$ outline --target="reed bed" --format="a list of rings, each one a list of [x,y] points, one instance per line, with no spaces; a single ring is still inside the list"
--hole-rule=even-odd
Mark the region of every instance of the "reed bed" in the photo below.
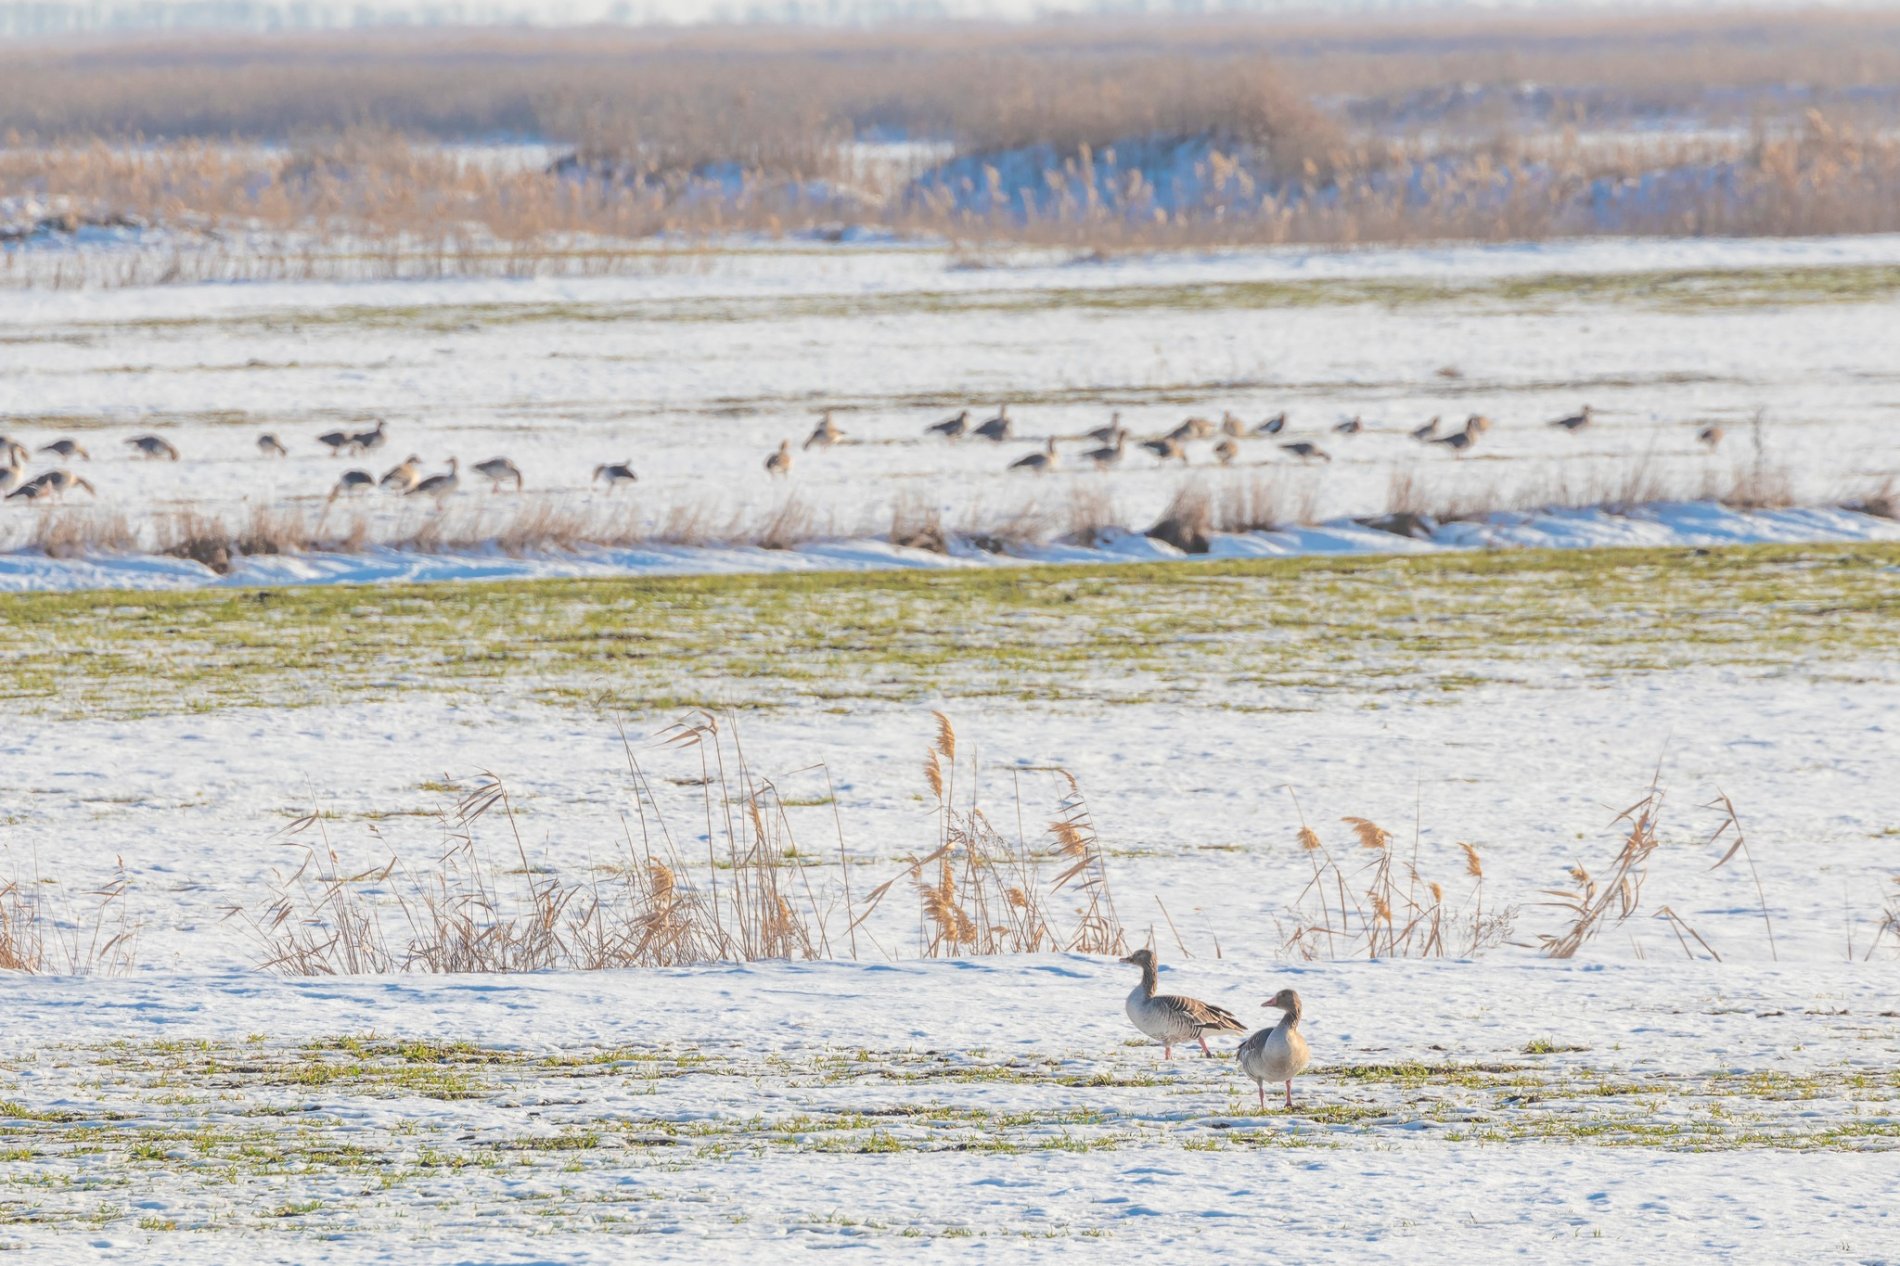
[[[1003,25],[940,23],[860,29],[815,26],[612,29],[448,29],[108,37],[0,45],[0,129],[34,142],[76,137],[289,139],[369,124],[438,140],[508,136],[562,137],[610,120],[671,146],[703,134],[693,157],[720,152],[721,116],[745,123],[752,138],[776,135],[781,120],[818,120],[859,134],[905,134],[1000,142],[1029,133],[1101,139],[1077,124],[1102,119],[1121,136],[1198,89],[1170,71],[1176,66],[1257,68],[1301,97],[1325,98],[1356,123],[1491,131],[1522,115],[1585,127],[1699,109],[1715,123],[1747,122],[1814,104],[1892,107],[1881,91],[1900,81],[1900,19],[1888,11],[1597,13],[1544,10],[1500,13],[1208,14]],[[1227,93],[1204,91],[1224,111],[1229,109]],[[1068,81],[1089,91],[1041,90]]]
[[[1008,836],[993,826],[976,793],[974,760],[958,759],[951,721],[939,713],[927,767],[937,794],[934,843],[881,882],[861,889],[863,866],[849,854],[832,795],[832,837],[822,850],[800,842],[779,783],[750,763],[736,717],[699,712],[661,733],[654,748],[687,761],[691,773],[656,781],[638,749],[625,739],[630,801],[621,838],[578,873],[560,869],[526,843],[510,792],[499,778],[487,773],[438,816],[444,845],[420,860],[390,852],[368,865],[352,865],[331,838],[324,814],[308,812],[287,828],[287,839],[301,849],[300,864],[276,877],[264,903],[226,913],[251,937],[261,969],[296,976],[400,972],[500,972],[673,966],[700,962],[900,956],[902,945],[879,940],[875,915],[894,891],[917,898],[917,955],[954,957],[1061,950],[1108,953],[1123,944],[1099,842],[1080,788],[1066,770],[1046,770],[1061,786],[1046,833]],[[665,788],[682,785],[699,795],[684,814]],[[480,824],[498,815],[506,830],[498,848]],[[1012,810],[1021,823],[1027,801],[1019,781]],[[821,762],[799,772],[831,778]]]
[[[642,274],[703,266],[716,245],[735,236],[840,235],[858,227],[956,243],[966,251],[1015,242],[1094,253],[1196,246],[1530,240],[1587,235],[1797,235],[1883,232],[1900,228],[1900,140],[1811,113],[1798,131],[1717,142],[1633,141],[1609,153],[1572,143],[1541,153],[1439,148],[1421,143],[1349,144],[1313,137],[1250,142],[1200,133],[1160,134],[1131,157],[1139,133],[1072,150],[1044,141],[1029,149],[977,150],[944,167],[822,178],[749,166],[654,166],[593,157],[550,168],[498,168],[475,155],[417,146],[398,135],[358,135],[287,151],[190,142],[129,148],[102,145],[0,150],[0,204],[16,208],[0,235],[62,242],[81,230],[105,231],[137,249],[81,252],[10,250],[0,253],[0,285],[55,288],[230,280]],[[851,166],[843,148],[830,171]]]

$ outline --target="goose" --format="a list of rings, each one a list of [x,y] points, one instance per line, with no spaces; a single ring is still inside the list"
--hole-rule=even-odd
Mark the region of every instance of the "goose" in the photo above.
[[[329,495],[328,501],[333,501],[340,495],[353,494],[370,489],[376,485],[375,477],[368,472],[360,469],[351,469],[343,474]]]
[[[512,461],[502,456],[474,464],[473,471],[491,480],[491,492],[498,492],[503,482],[513,480],[517,492],[521,492],[523,485],[522,474]]]
[[[1313,443],[1306,441],[1297,441],[1289,443],[1283,443],[1279,447],[1305,460],[1317,459],[1330,462],[1330,455]]]
[[[267,457],[287,457],[288,453],[285,447],[274,434],[266,433],[259,436],[256,441],[256,445],[261,454]]]
[[[1105,470],[1120,463],[1123,458],[1127,436],[1126,430],[1119,430],[1112,445],[1092,450],[1084,454],[1084,460],[1093,463],[1098,469]]]
[[[593,476],[594,481],[606,478],[610,490],[623,483],[629,484],[637,482],[637,476],[632,467],[631,458],[621,463],[596,466]]]
[[[1415,428],[1410,433],[1412,438],[1422,441],[1427,441],[1435,439],[1441,418],[1435,415],[1428,421],[1422,425]]]
[[[822,419],[805,442],[803,446],[804,450],[809,450],[815,445],[828,448],[843,438],[844,434],[835,423],[832,410],[825,410]]]
[[[1229,411],[1224,411],[1221,424],[1221,433],[1226,437],[1236,439],[1243,437],[1246,433],[1245,423],[1236,415]]]
[[[65,460],[70,460],[75,456],[90,461],[90,453],[78,442],[70,438],[64,438],[42,446],[38,451],[42,453],[52,453]]]
[[[43,473],[7,494],[7,499],[22,498],[30,501],[46,497],[61,499],[66,492],[74,488],[82,488],[89,494],[96,496],[96,489],[86,480],[62,468]]]
[[[1262,421],[1255,429],[1254,434],[1259,435],[1270,435],[1282,433],[1288,421],[1288,413],[1283,411]]]
[[[1186,465],[1189,460],[1185,447],[1173,437],[1163,437],[1158,439],[1143,441],[1141,447],[1149,451],[1162,461],[1177,459]]]
[[[1211,437],[1215,430],[1214,424],[1206,419],[1198,417],[1190,417],[1167,434],[1166,438],[1179,442],[1194,439],[1203,439]]]
[[[318,442],[326,446],[333,457],[339,455],[353,445],[354,437],[351,433],[340,430],[335,430],[318,436]]]
[[[1254,1033],[1238,1047],[1237,1058],[1243,1073],[1256,1082],[1261,1111],[1265,1110],[1264,1086],[1270,1082],[1284,1082],[1287,1109],[1294,1107],[1291,1092],[1292,1078],[1305,1069],[1310,1061],[1310,1049],[1299,1029],[1303,1007],[1299,995],[1293,989],[1282,989],[1262,1006],[1282,1009],[1284,1013],[1277,1024]]]
[[[1589,425],[1593,420],[1593,411],[1590,405],[1585,404],[1579,413],[1551,421],[1549,425],[1563,428],[1573,433]]]
[[[926,427],[926,434],[940,434],[951,440],[959,439],[968,430],[969,412],[967,409],[950,418]]]
[[[27,463],[29,456],[27,448],[9,436],[0,435],[0,461],[9,465],[20,466]]]
[[[385,472],[379,481],[380,486],[400,494],[406,494],[414,489],[421,477],[420,468],[422,459],[417,455],[412,454],[396,466]]]
[[[1426,442],[1445,446],[1456,452],[1463,452],[1475,443],[1477,433],[1467,429],[1429,440]]]
[[[0,465],[0,497],[9,497],[22,482],[24,475],[21,468],[10,463],[5,465]]]
[[[179,461],[179,452],[174,446],[160,436],[148,434],[131,438],[124,442],[136,448],[140,455],[148,459],[163,459],[173,461]]]
[[[1221,440],[1215,447],[1213,451],[1221,466],[1230,466],[1239,454],[1239,446],[1234,438],[1230,437]]]
[[[1365,429],[1360,416],[1356,415],[1337,424],[1332,428],[1337,434],[1359,434]]]
[[[452,456],[448,461],[449,470],[445,473],[434,475],[422,480],[404,495],[428,495],[436,497],[439,504],[459,488],[459,461]]]
[[[1697,440],[1712,451],[1719,447],[1725,435],[1725,429],[1718,425],[1708,425],[1697,432]]]
[[[348,445],[358,453],[371,452],[381,447],[385,441],[385,420],[378,419],[373,429],[351,435]]]
[[[1036,473],[1046,473],[1054,468],[1057,463],[1056,440],[1052,437],[1047,440],[1043,450],[1018,459],[1010,463],[1010,469],[1020,469],[1032,471]]]
[[[999,411],[997,415],[987,420],[975,429],[974,433],[995,442],[1002,442],[1010,437],[1013,421],[1008,417],[1007,404],[999,405]]]
[[[1212,1055],[1203,1035],[1205,1031],[1245,1031],[1240,1021],[1225,1009],[1187,997],[1156,994],[1157,960],[1152,950],[1143,948],[1118,961],[1140,967],[1142,974],[1141,982],[1128,996],[1125,1006],[1128,1017],[1138,1030],[1164,1044],[1164,1058],[1171,1059],[1172,1045],[1197,1040],[1206,1056]]]
[[[1085,433],[1085,438],[1093,440],[1102,445],[1112,445],[1125,430],[1121,425],[1119,412],[1113,412],[1109,424],[1094,429]]]
[[[789,439],[784,439],[777,450],[765,460],[765,469],[770,476],[781,477],[789,475],[793,462]]]

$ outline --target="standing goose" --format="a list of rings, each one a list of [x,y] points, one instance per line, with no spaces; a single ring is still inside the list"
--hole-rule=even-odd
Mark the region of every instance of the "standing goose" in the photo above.
[[[776,477],[789,476],[793,460],[789,439],[783,439],[777,451],[767,458],[764,465],[768,475]]]
[[[11,437],[0,435],[0,463],[15,466],[23,466],[28,461],[29,455],[27,448]]]
[[[1239,454],[1239,447],[1237,441],[1231,437],[1222,439],[1215,447],[1213,451],[1221,466],[1230,466]]]
[[[1316,459],[1330,462],[1330,455],[1316,445],[1308,441],[1296,441],[1280,444],[1281,448],[1304,460],[1311,460]]]
[[[1052,437],[1047,440],[1043,450],[1018,459],[1010,463],[1010,469],[1020,469],[1032,471],[1036,473],[1046,473],[1054,468],[1057,463],[1056,440]]]
[[[1236,439],[1244,437],[1246,433],[1244,421],[1230,411],[1224,411],[1221,424],[1221,433],[1228,438]]]
[[[270,433],[266,433],[259,436],[256,441],[256,445],[261,454],[267,457],[288,457],[288,451],[275,435]]]
[[[836,424],[831,410],[825,410],[820,421],[803,445],[803,450],[809,450],[815,445],[828,448],[844,437],[844,433]]]
[[[318,442],[326,446],[333,457],[339,455],[353,445],[354,437],[351,433],[341,430],[335,430],[318,436]]]
[[[987,420],[975,429],[975,434],[999,443],[1009,438],[1012,427],[1012,420],[1008,417],[1008,404],[1001,404],[997,415]]]
[[[1593,409],[1586,403],[1579,413],[1551,421],[1549,425],[1563,428],[1573,433],[1589,425],[1593,420]]]
[[[1333,429],[1336,433],[1345,434],[1358,434],[1364,430],[1364,424],[1358,414],[1350,418],[1342,421],[1335,425]]]
[[[148,434],[131,438],[125,441],[137,449],[140,455],[148,459],[163,459],[177,462],[180,457],[178,450],[171,444],[160,436]]]
[[[623,483],[629,484],[637,482],[637,476],[632,467],[631,458],[621,463],[600,465],[595,468],[593,476],[594,482],[605,478],[610,490]]]
[[[1281,433],[1287,424],[1288,414],[1285,410],[1262,421],[1255,429],[1254,434],[1259,435],[1272,435]]]
[[[473,471],[491,480],[491,492],[499,492],[502,484],[510,479],[514,482],[516,491],[521,492],[523,485],[522,474],[512,461],[503,456],[474,464]]]
[[[1166,434],[1166,438],[1179,442],[1183,442],[1192,439],[1203,439],[1211,437],[1215,430],[1214,424],[1206,419],[1198,417],[1191,417]]]
[[[956,440],[965,434],[968,429],[969,413],[967,409],[954,416],[943,421],[933,424],[926,428],[926,434],[940,434],[951,440]]]
[[[65,460],[70,460],[76,456],[85,460],[91,461],[89,452],[75,440],[68,438],[64,438],[42,446],[38,451],[42,453],[52,453]]]
[[[1181,442],[1170,436],[1165,436],[1160,438],[1141,442],[1141,447],[1149,451],[1162,461],[1177,459],[1187,465],[1188,459],[1186,448]]]
[[[1436,437],[1441,418],[1435,415],[1428,422],[1411,430],[1411,437],[1417,440],[1424,441],[1432,440]]]
[[[425,495],[434,496],[439,504],[459,488],[459,463],[457,458],[451,457],[448,461],[449,470],[445,473],[434,475],[424,479],[408,491],[407,495]]]
[[[1084,460],[1092,463],[1100,470],[1106,470],[1120,463],[1123,457],[1128,433],[1119,427],[1112,446],[1095,449],[1084,454]]]
[[[1244,1031],[1244,1027],[1237,1018],[1225,1009],[1187,997],[1156,994],[1157,964],[1154,952],[1144,947],[1119,961],[1142,969],[1142,981],[1129,995],[1125,1004],[1128,1017],[1137,1029],[1149,1037],[1164,1042],[1164,1058],[1171,1059],[1172,1045],[1197,1040],[1206,1056],[1212,1055],[1203,1035],[1207,1031]]]
[[[1285,1013],[1276,1025],[1253,1033],[1238,1049],[1237,1057],[1243,1072],[1256,1082],[1260,1107],[1264,1111],[1264,1086],[1270,1082],[1285,1083],[1287,1109],[1294,1107],[1291,1092],[1292,1078],[1306,1068],[1310,1061],[1310,1049],[1299,1029],[1303,1007],[1299,995],[1293,989],[1282,989],[1262,1006],[1282,1008]]]
[[[1453,452],[1462,452],[1478,442],[1478,435],[1483,429],[1475,425],[1483,418],[1466,418],[1464,430],[1424,441],[1430,445],[1442,445]]]
[[[349,446],[359,453],[367,453],[380,448],[385,443],[385,420],[378,419],[374,428],[370,430],[356,433],[350,436]]]
[[[1121,425],[1119,412],[1113,412],[1109,424],[1085,433],[1085,438],[1093,440],[1102,445],[1113,445],[1125,430]]]
[[[1724,428],[1718,425],[1709,425],[1698,431],[1697,440],[1712,451],[1719,447],[1725,435]]]
[[[353,469],[344,473],[329,495],[328,501],[334,501],[338,496],[366,491],[376,485],[376,480],[369,472],[359,469]]]
[[[396,466],[385,472],[379,481],[379,485],[398,494],[405,495],[414,489],[421,478],[420,468],[422,459],[417,455],[412,454]]]

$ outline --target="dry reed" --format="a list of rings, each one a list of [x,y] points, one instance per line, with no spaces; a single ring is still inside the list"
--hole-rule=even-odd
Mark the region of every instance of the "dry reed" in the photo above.
[[[122,859],[117,860],[111,876],[97,888],[80,895],[91,904],[85,909],[71,900],[63,913],[56,910],[49,892],[58,886],[34,869],[24,876],[17,872],[0,880],[0,971],[78,975],[122,975],[134,970],[142,925],[130,913],[126,900],[132,881]]]
[[[1396,857],[1392,834],[1367,818],[1342,818],[1352,832],[1356,853],[1368,859],[1356,866],[1341,861],[1302,816],[1295,843],[1311,863],[1311,876],[1285,912],[1293,927],[1283,938],[1283,951],[1305,959],[1471,957],[1508,939],[1516,915],[1512,908],[1484,911],[1482,861],[1475,847],[1460,842],[1461,864],[1469,883],[1461,896],[1448,898],[1446,885],[1420,872],[1416,833],[1409,860]]]
[[[818,855],[801,848],[777,785],[749,763],[735,717],[698,712],[661,734],[659,749],[693,760],[696,775],[671,781],[696,788],[704,857],[690,855],[634,745],[623,738],[634,813],[609,859],[578,878],[566,877],[526,847],[509,791],[489,774],[438,817],[445,845],[426,862],[413,863],[393,853],[368,866],[346,866],[321,813],[304,814],[285,833],[303,851],[299,865],[277,876],[263,906],[227,911],[254,941],[260,968],[291,975],[577,970],[859,955],[858,938],[885,954],[868,921],[894,886],[908,878],[919,897],[920,954],[942,956],[1065,950],[1108,953],[1122,940],[1094,827],[1075,781],[1064,771],[1047,853],[996,832],[972,795],[966,806],[952,800],[959,778],[974,784],[974,763],[958,759],[954,730],[940,713],[930,759],[941,789],[935,847],[858,901],[834,799],[838,881],[822,873]],[[493,855],[476,828],[498,810],[507,825],[504,856]],[[1058,917],[1051,904],[1056,895],[1079,903],[1072,917]]]

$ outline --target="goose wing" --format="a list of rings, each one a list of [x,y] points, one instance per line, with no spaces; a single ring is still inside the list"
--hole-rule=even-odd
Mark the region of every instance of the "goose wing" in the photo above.
[[[1227,1031],[1245,1031],[1245,1026],[1231,1013],[1223,1008],[1188,997],[1161,994],[1154,999],[1155,1004],[1165,1008],[1171,1013],[1179,1016],[1198,1030]]]

